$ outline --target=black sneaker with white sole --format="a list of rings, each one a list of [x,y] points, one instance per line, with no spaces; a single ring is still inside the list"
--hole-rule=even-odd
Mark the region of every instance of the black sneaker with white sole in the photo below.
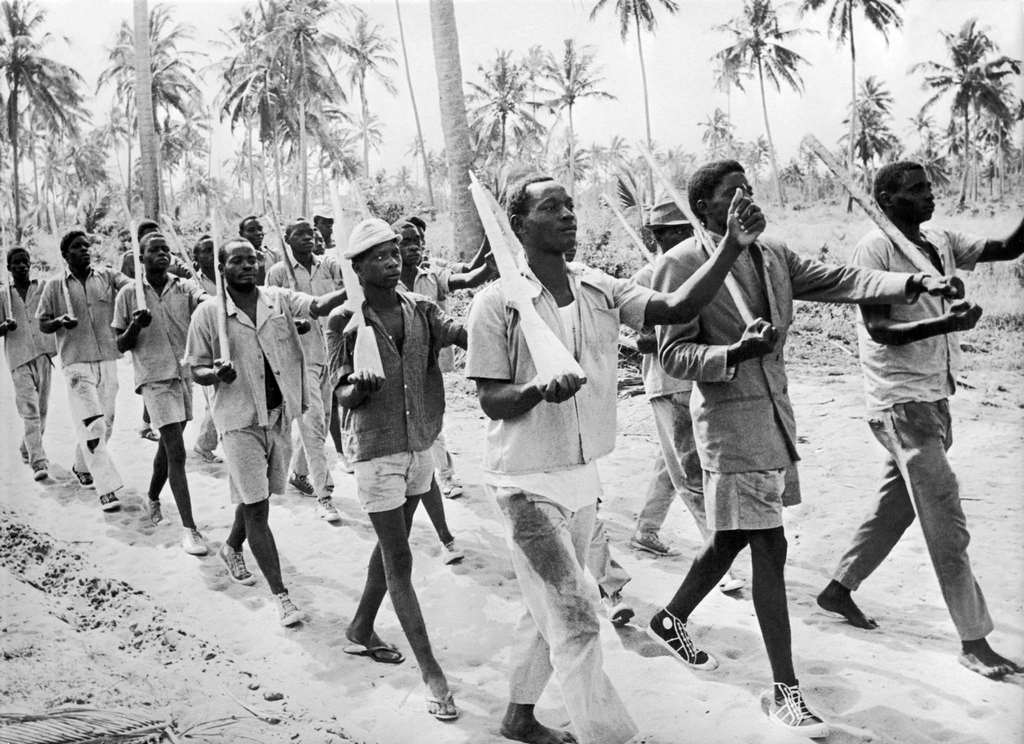
[[[704,650],[697,649],[686,630],[685,623],[663,608],[653,616],[649,625],[650,634],[672,653],[673,657],[694,668],[705,670],[712,670],[718,668],[718,663],[716,659]]]
[[[115,493],[113,492],[99,495],[100,506],[102,510],[108,512],[120,510],[120,503]]]

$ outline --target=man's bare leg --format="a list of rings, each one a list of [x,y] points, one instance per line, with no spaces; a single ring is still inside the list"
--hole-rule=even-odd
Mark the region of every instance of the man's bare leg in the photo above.
[[[568,731],[555,729],[544,726],[536,719],[533,704],[523,704],[509,703],[504,717],[501,724],[500,731],[505,738],[530,744],[571,744],[577,741],[574,735]]]
[[[782,527],[771,529],[746,531],[751,551],[752,569],[752,598],[775,682],[795,687],[797,683],[792,661],[791,633],[785,589],[784,570],[787,554],[787,541]]]

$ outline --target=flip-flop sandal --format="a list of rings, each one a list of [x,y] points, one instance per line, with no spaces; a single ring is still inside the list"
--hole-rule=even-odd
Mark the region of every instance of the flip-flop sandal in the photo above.
[[[441,721],[455,721],[461,714],[459,710],[456,706],[451,692],[449,692],[444,699],[433,698],[429,693],[425,696],[425,701],[428,714]]]
[[[399,664],[404,662],[405,658],[398,649],[390,645],[384,644],[373,646],[368,646],[357,643],[352,643],[343,648],[344,653],[357,656],[364,656],[378,663],[391,664]]]

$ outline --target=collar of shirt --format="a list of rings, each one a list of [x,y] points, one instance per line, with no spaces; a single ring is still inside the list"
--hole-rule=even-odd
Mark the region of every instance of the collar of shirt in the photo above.
[[[273,297],[266,292],[261,287],[257,287],[256,318],[256,323],[254,327],[249,317],[246,313],[239,310],[229,292],[226,292],[224,297],[227,316],[237,316],[240,323],[259,329],[272,315],[278,313],[278,306]]]
[[[181,281],[181,277],[173,274],[167,273],[167,281],[161,290],[157,290],[148,280],[144,272],[143,274],[142,281],[144,286],[152,290],[158,297],[161,296],[173,287],[173,285]]]
[[[65,263],[65,268],[63,274],[64,280],[66,281],[71,278],[75,278],[69,266]],[[88,274],[85,279],[92,277],[95,273],[95,267],[92,265],[90,265]]]

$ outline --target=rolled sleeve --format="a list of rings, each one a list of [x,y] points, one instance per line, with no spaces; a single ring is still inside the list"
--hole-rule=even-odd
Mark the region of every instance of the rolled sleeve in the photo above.
[[[655,294],[653,290],[641,286],[630,279],[614,279],[611,286],[613,302],[619,310],[621,323],[639,332],[645,325],[645,319],[648,302]]]
[[[189,326],[183,362],[190,367],[201,366],[213,366],[215,355],[214,340],[216,333],[214,326],[216,319],[216,314],[219,310],[214,303],[209,303],[200,307],[193,315]]]
[[[111,323],[111,327],[119,331],[127,329],[131,321],[132,312],[129,296],[131,289],[122,289],[116,296],[114,309]]]
[[[60,275],[49,280],[44,284],[37,307],[35,316],[37,320],[46,317],[56,317],[62,315],[67,310],[64,304],[64,299],[61,289],[61,282],[65,281],[64,276]]]
[[[985,247],[987,240],[982,237],[965,234],[953,231],[945,231],[947,240],[957,268],[966,271],[973,271]]]
[[[326,346],[326,361],[328,378],[334,388],[344,382],[353,370],[352,361],[352,339],[343,332],[352,317],[351,313],[345,308],[337,308],[329,314],[325,336]]]
[[[467,330],[468,340],[467,345],[466,376],[472,379],[489,379],[505,381],[512,381],[514,376],[513,368],[508,349],[508,334],[504,295],[499,290],[499,285],[492,285],[475,297],[470,309]]]
[[[292,315],[295,317],[307,318],[311,317],[311,307],[313,302],[317,299],[315,296],[302,292],[281,288],[277,293],[288,305]]]

